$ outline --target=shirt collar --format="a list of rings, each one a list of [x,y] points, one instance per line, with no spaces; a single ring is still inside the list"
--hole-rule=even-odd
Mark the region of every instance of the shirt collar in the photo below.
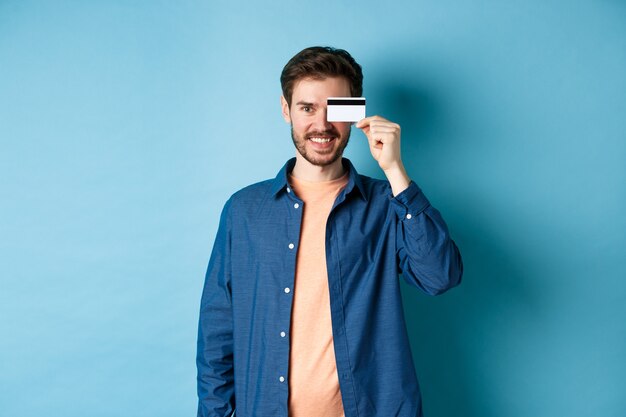
[[[342,164],[349,172],[349,178],[345,190],[347,196],[355,187],[357,189],[364,201],[367,201],[367,197],[360,176],[349,159],[342,157]],[[272,183],[271,192],[272,196],[274,196],[280,191],[285,189],[289,185],[288,180],[288,175],[293,169],[297,159],[294,157],[289,159],[280,170]]]

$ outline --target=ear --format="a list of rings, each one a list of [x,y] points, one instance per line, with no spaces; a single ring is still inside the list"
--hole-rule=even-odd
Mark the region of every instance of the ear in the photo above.
[[[286,123],[291,123],[291,120],[289,106],[286,100],[282,94],[280,98],[282,110],[282,115]]]

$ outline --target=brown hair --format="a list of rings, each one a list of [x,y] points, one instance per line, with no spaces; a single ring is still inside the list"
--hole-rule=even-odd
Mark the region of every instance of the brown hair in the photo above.
[[[362,94],[362,84],[363,78],[361,66],[357,63],[347,51],[330,47],[315,46],[304,49],[290,59],[283,69],[280,79],[283,94],[289,106],[291,105],[292,96],[294,84],[299,80],[304,78],[323,79],[327,77],[343,76],[347,79],[350,85],[350,89],[352,97],[360,97]]]

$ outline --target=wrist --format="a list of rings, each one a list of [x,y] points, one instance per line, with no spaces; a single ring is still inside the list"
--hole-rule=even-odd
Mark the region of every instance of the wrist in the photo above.
[[[384,171],[392,189],[393,195],[395,197],[403,191],[407,189],[411,181],[407,174],[405,169],[401,161],[399,161]]]
[[[387,176],[392,175],[396,176],[400,174],[405,174],[406,176],[406,171],[402,161],[397,161],[393,163],[388,167],[382,170]]]

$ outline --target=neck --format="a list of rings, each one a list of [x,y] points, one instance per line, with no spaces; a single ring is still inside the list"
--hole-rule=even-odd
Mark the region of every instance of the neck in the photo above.
[[[345,174],[345,171],[343,166],[341,157],[331,164],[330,165],[322,166],[313,165],[297,152],[296,153],[296,162],[291,174],[298,179],[311,182],[330,181],[339,178]]]

